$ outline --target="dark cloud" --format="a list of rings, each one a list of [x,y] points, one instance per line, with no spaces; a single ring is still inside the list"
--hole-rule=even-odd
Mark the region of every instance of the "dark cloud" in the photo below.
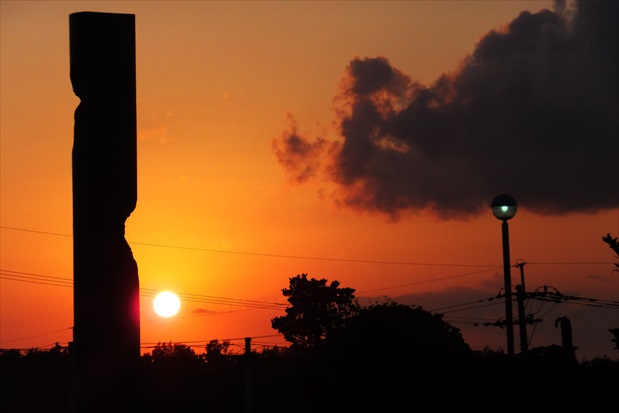
[[[326,140],[321,138],[310,141],[303,138],[298,134],[296,125],[291,117],[291,125],[289,130],[284,132],[280,140],[273,140],[272,147],[274,152],[279,162],[289,174],[292,180],[301,183],[305,182],[318,176],[321,171],[321,155],[327,152],[327,148],[334,146]]]
[[[197,315],[206,315],[217,314],[217,312],[212,310],[201,308],[197,308],[191,311],[193,312],[190,313]]]
[[[340,140],[310,139],[299,135],[295,126],[272,144],[279,161],[296,181],[303,182],[313,178],[335,183],[334,199],[348,207],[384,213],[395,219],[403,213],[428,210],[443,218],[467,217],[485,211],[493,197],[501,192],[513,195],[522,207],[538,213],[592,212],[619,206],[619,174],[618,1],[577,1],[571,9],[571,3],[557,2],[553,11],[523,12],[503,30],[488,32],[456,71],[442,75],[430,86],[422,86],[395,68],[383,57],[353,59],[342,82],[342,94],[336,98]]]

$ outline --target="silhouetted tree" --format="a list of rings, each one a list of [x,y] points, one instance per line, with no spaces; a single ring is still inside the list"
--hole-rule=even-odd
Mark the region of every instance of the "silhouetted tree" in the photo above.
[[[150,355],[147,354],[146,357],[150,357],[154,362],[170,360],[178,361],[186,361],[196,359],[195,351],[188,346],[181,343],[163,342],[158,342]]]
[[[269,347],[264,347],[262,351],[258,354],[262,358],[279,358],[283,357],[286,353],[287,348],[283,347],[283,348],[276,345],[277,346]]]
[[[466,363],[472,356],[472,352],[458,329],[444,321],[441,314],[433,314],[419,307],[400,304],[390,301],[361,308],[327,338],[321,349],[321,358],[315,362],[316,383],[329,383],[318,390],[334,407],[331,411],[453,411],[458,393],[462,390]],[[437,383],[441,383],[441,387],[450,389],[450,400],[433,397]],[[347,398],[339,396],[345,394],[363,394],[362,398]]]
[[[614,343],[614,349],[619,350],[619,328],[615,328],[613,329],[608,329],[608,331],[612,334],[614,338],[610,340]]]
[[[344,351],[357,357],[361,355],[364,359],[385,359],[390,354],[396,354],[399,361],[409,358],[422,359],[443,358],[453,356],[462,356],[471,352],[470,347],[466,343],[459,329],[444,321],[442,314],[434,314],[419,307],[399,304],[390,300],[384,303],[371,305],[360,309],[357,314],[347,319],[345,325],[333,334],[329,343],[341,346]]]
[[[615,252],[618,262],[614,264],[616,268],[615,271],[619,271],[619,241],[617,237],[612,238],[610,234],[605,235],[607,236],[602,237],[603,242],[604,242]],[[607,330],[615,337],[611,340],[614,344],[614,349],[619,350],[619,328],[613,328]]]
[[[27,351],[24,357],[31,360],[39,359],[37,360],[63,360],[68,358],[68,348],[59,345],[59,343],[55,343],[55,345],[47,350],[42,350],[38,348],[32,348]]]
[[[290,278],[290,287],[282,289],[283,294],[291,305],[286,310],[286,315],[271,319],[272,327],[284,335],[285,339],[292,344],[292,347],[308,348],[317,346],[336,329],[341,326],[346,319],[357,312],[359,307],[355,300],[353,288],[341,288],[339,281],[334,281],[328,284],[326,279],[308,279],[306,273]]]
[[[205,354],[205,358],[207,362],[216,362],[221,360],[227,355],[230,343],[230,340],[224,340],[220,343],[217,339],[209,341],[205,348],[206,352]]]
[[[22,355],[20,351],[16,349],[0,349],[0,361],[19,361],[22,357]]]
[[[616,256],[616,257],[619,261],[619,242],[617,237],[613,238],[610,234],[605,235],[607,236],[602,237],[602,240],[615,252]],[[616,270],[617,271],[619,271],[619,262],[617,262],[616,264],[615,262]]]

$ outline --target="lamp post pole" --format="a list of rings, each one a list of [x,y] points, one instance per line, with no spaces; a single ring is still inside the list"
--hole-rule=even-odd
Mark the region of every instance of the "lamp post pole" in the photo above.
[[[511,276],[509,238],[509,230],[507,221],[515,216],[517,209],[517,204],[514,198],[506,194],[500,194],[494,198],[491,204],[491,209],[494,216],[498,219],[502,221],[502,235],[503,257],[504,276],[505,304],[506,332],[507,338],[507,347],[508,355],[513,356],[514,352],[513,314],[512,307]]]
[[[503,262],[504,270],[505,308],[506,325],[507,347],[508,355],[514,355],[514,342],[513,319],[512,303],[511,282],[510,252],[509,243],[509,232],[507,220],[503,220],[502,225]]]

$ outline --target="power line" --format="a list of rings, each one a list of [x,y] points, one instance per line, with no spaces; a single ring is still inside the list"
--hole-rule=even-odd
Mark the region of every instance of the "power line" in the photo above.
[[[611,262],[527,262],[527,264],[536,265],[605,265],[614,264]]]
[[[502,304],[502,303],[503,302],[499,301],[493,303],[481,304],[474,306],[451,310],[442,312],[442,314],[445,314],[457,312],[471,310],[485,307],[497,305]],[[435,311],[436,310],[432,310],[431,312]]]
[[[253,300],[230,298],[187,293],[176,293],[183,301],[191,302],[238,306],[254,308],[271,309],[284,309],[288,305],[281,303]],[[142,295],[151,296],[156,295],[159,291],[151,289],[145,289],[140,289]]]
[[[24,232],[34,233],[48,235],[67,237],[72,237],[72,235],[53,232],[50,232],[35,230],[26,229],[13,227],[0,226],[1,229]]]
[[[451,316],[449,317],[444,317],[444,321],[448,322],[451,324],[468,324],[476,326],[482,323],[486,323],[495,321],[494,319],[478,317],[455,317]]]
[[[494,265],[447,264],[394,261],[362,260],[275,254],[223,250],[149,243],[129,242],[135,245],[219,253],[247,255],[280,258],[330,261],[377,264],[458,267],[490,267],[483,270],[443,277],[376,289],[363,291],[363,293],[385,290],[468,276],[496,270],[502,267]],[[187,293],[178,293],[184,301],[222,305],[229,305],[250,308],[275,309],[279,310],[286,308],[286,304],[203,295]],[[69,287],[73,285],[71,279],[9,270],[1,270],[0,279],[45,285]],[[530,297],[543,301],[550,301],[556,303],[562,301],[577,305],[606,308],[619,308],[619,302],[558,295],[551,297],[546,296]],[[526,264],[549,265],[608,265],[613,263],[603,262],[530,262]],[[71,235],[51,232],[32,230],[20,228],[0,226],[2,229],[55,236],[59,236],[71,238]],[[448,313],[471,310],[497,304],[497,302],[449,310],[443,313]],[[462,307],[467,305],[476,304],[487,300],[478,301],[431,310],[433,312],[448,308]],[[149,289],[140,289],[140,295],[151,296],[159,291]],[[220,313],[196,314],[192,316],[198,316],[212,314],[221,314]],[[468,322],[462,319],[456,322]],[[491,298],[486,301],[495,299]]]
[[[565,296],[559,293],[553,293],[547,292],[541,293],[535,292],[537,293],[528,293],[530,298],[541,301],[557,303],[565,303],[584,306],[603,308],[619,309],[619,302],[615,301],[571,296]]]
[[[9,343],[26,340],[28,339],[35,338],[52,334],[69,330],[72,330],[72,327],[62,329],[48,332],[30,336],[27,337],[23,337],[16,339],[4,341],[2,343],[4,344]]]
[[[240,299],[179,292],[175,294],[185,301],[201,303],[224,305],[228,305],[251,308],[270,309],[276,309],[280,310],[286,308],[287,304],[273,302],[254,300]],[[7,280],[54,286],[73,287],[73,281],[69,278],[58,277],[32,273],[22,272],[4,269],[0,269],[0,278]],[[161,291],[145,288],[140,288],[140,295],[145,296],[153,296]]]
[[[478,271],[455,275],[426,280],[419,281],[405,284],[398,285],[369,290],[360,291],[359,293],[363,293],[379,291],[396,288],[406,287],[407,286],[416,285],[433,282],[462,277],[478,274],[495,270],[502,268],[499,266],[493,266],[492,268]]]
[[[15,271],[0,269],[0,279],[30,283],[35,284],[65,287],[72,287],[73,283],[71,279],[37,274]]]
[[[310,256],[291,255],[240,251],[224,250],[195,247],[173,245],[128,241],[129,244],[162,248],[166,248],[207,252],[268,257],[276,258],[299,259],[326,261],[373,264],[394,265],[425,266],[454,267],[489,267],[496,268],[496,265],[484,264],[455,264],[433,263],[411,262],[404,261],[372,260],[350,259],[328,257]],[[72,235],[52,232],[40,231],[14,227],[0,226],[1,229],[24,232],[66,237],[72,237]]]
[[[286,304],[260,301],[211,296],[187,293],[175,293],[186,301],[226,305],[237,305],[242,304],[247,307],[271,308],[281,309],[287,306]],[[73,287],[72,279],[59,277],[1,269],[0,275],[0,279],[46,285],[68,287]],[[394,286],[362,291],[360,293],[372,292],[439,281],[467,276],[495,270],[494,269],[485,270],[426,280]],[[159,292],[158,290],[141,288],[141,295],[146,296],[153,296]]]
[[[489,298],[473,301],[460,304],[452,305],[444,307],[433,309],[427,311],[433,312],[437,312],[445,309],[449,309],[457,307],[468,306],[468,305],[481,303],[485,301],[492,301],[498,298],[496,297],[491,297]]]

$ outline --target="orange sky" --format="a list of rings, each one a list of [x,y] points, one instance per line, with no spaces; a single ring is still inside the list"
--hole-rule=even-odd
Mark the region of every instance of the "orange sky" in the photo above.
[[[388,297],[431,310],[494,297],[502,287],[500,223],[488,212],[465,220],[440,220],[427,211],[406,214],[396,223],[385,215],[340,207],[324,194],[336,186],[332,181],[292,185],[273,154],[272,141],[283,137],[293,115],[300,133],[338,140],[334,100],[351,59],[382,56],[415,81],[428,86],[443,73],[454,72],[486,32],[503,28],[523,10],[535,11],[552,6],[550,1],[279,2],[31,2],[1,1],[1,212],[0,348],[26,348],[70,341],[72,320],[72,253],[71,160],[73,113],[79,101],[72,92],[69,76],[68,14],[79,11],[123,12],[137,15],[138,205],[126,224],[126,235],[138,264],[142,288],[198,295],[195,301],[184,300],[179,316],[164,320],[153,314],[151,294],[142,296],[142,342],[172,341],[205,342],[214,339],[273,336],[253,339],[256,344],[285,343],[270,326],[270,318],[284,314],[281,310],[217,304],[213,298],[260,301],[266,307],[286,303],[280,292],[297,273],[340,282],[357,290],[357,297]],[[613,271],[614,255],[600,237],[619,234],[619,208],[554,216],[535,214],[523,204],[510,224],[511,260],[524,259],[528,291],[546,284],[573,296],[619,301],[619,275]],[[607,329],[618,325],[619,311],[563,304],[555,306],[536,304],[543,319],[530,339],[533,346],[561,344],[554,320],[566,314],[573,318],[574,340],[581,356],[614,355]],[[474,348],[505,346],[504,330],[472,326],[465,317],[495,319],[503,314],[501,303],[482,311],[446,313]],[[518,269],[511,270],[515,285],[519,278]]]

